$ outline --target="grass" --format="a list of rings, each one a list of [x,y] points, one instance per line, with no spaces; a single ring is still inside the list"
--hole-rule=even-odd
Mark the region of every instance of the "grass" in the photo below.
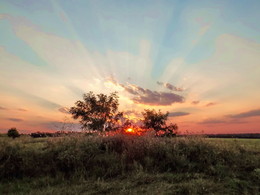
[[[226,183],[215,183],[215,181],[211,179],[206,179],[204,175],[197,174],[153,174],[139,173],[130,176],[112,179],[97,179],[76,181],[60,180],[48,178],[44,178],[33,180],[14,181],[11,183],[5,183],[2,187],[7,190],[1,193],[15,194],[19,192],[30,194],[79,194],[83,193],[92,194],[141,194],[145,193],[154,194],[203,194],[213,192],[217,194],[223,193],[223,188]],[[228,190],[224,190],[227,193],[232,193],[232,187]]]
[[[260,178],[260,140],[200,138],[162,138],[127,136],[118,136],[100,137],[75,136],[59,138],[40,138],[34,139],[26,136],[16,139],[0,137],[0,194],[116,194],[231,194],[259,194]]]
[[[233,147],[242,149],[245,148],[247,150],[252,151],[256,151],[254,152],[260,151],[260,139],[253,139],[235,138],[205,138],[205,141],[208,141],[214,144],[221,145],[223,145],[227,147]]]

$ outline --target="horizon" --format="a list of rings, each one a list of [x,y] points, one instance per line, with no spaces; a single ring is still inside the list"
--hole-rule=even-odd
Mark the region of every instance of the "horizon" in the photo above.
[[[260,11],[260,1],[253,0],[249,2],[232,0],[206,1],[168,1],[164,0],[156,1],[68,1],[26,0],[22,1],[8,0],[1,0],[0,5],[0,27],[1,31],[0,44],[0,133],[6,133],[8,129],[15,127],[20,131],[34,132],[39,131],[54,131],[63,123],[76,123],[68,112],[68,108],[72,107],[77,100],[82,100],[82,94],[90,92],[108,94],[117,90],[119,97],[119,110],[126,112],[129,118],[140,118],[140,113],[147,108],[169,112],[169,119],[178,125],[180,134],[187,132],[210,134],[249,134],[260,133],[260,76]],[[72,128],[79,128],[77,124]]]

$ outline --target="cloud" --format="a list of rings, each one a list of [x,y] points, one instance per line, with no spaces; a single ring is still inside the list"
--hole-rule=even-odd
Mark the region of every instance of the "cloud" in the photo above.
[[[8,118],[6,119],[14,122],[20,122],[25,121],[23,119],[15,118]]]
[[[168,89],[172,91],[184,91],[184,89],[180,88],[177,87],[169,83],[165,83],[157,81],[157,84],[161,86],[163,86]]]
[[[202,124],[215,124],[226,123],[226,121],[225,120],[213,119],[209,119],[205,120],[199,123]]]
[[[69,114],[69,108],[65,107],[62,107],[57,110],[60,111],[62,113]]]
[[[132,84],[128,84],[126,85],[118,83],[113,77],[112,78],[108,78],[105,82],[106,86],[109,82],[109,84],[112,84],[116,87],[114,88],[119,87],[123,89],[130,94],[134,96],[134,97],[130,98],[137,104],[151,105],[155,106],[164,106],[171,105],[174,103],[183,103],[184,101],[184,97],[180,95],[176,94],[172,92],[160,92],[142,88],[142,87]]]
[[[155,106],[163,105],[161,106],[171,105],[174,103],[180,103],[184,102],[184,98],[182,96],[172,93],[161,92],[151,91],[147,89],[146,89],[145,93],[141,94],[140,94],[132,99],[135,103],[141,104],[152,105],[157,105]]]
[[[0,106],[0,110],[9,110],[7,108]]]
[[[191,101],[193,102],[191,103],[195,105],[200,103],[200,101]]]
[[[208,107],[216,105],[218,103],[212,102],[209,103],[204,106]]]
[[[129,84],[129,85],[126,86],[121,84],[121,85],[126,91],[134,96],[132,99],[134,102],[138,104],[153,105],[157,106],[161,105],[163,106],[170,105],[174,103],[181,103],[185,100],[184,99],[182,96],[169,92],[160,92],[154,91],[147,89],[134,85]]]
[[[127,92],[133,95],[138,95],[139,94],[137,90],[134,88],[132,87],[134,86],[127,86],[121,85]]]
[[[169,115],[169,117],[176,117],[189,115],[191,113],[185,112],[170,112]]]
[[[28,111],[28,110],[20,108],[16,110],[24,112]]]
[[[198,123],[201,124],[210,124],[208,125],[213,124],[211,125],[218,124],[243,124],[248,122],[236,119],[229,120],[227,119],[228,120],[224,119],[226,120],[220,119],[207,119],[201,122]]]
[[[258,110],[253,110],[246,112],[241,113],[233,115],[228,115],[228,117],[233,118],[244,118],[251,117],[260,116],[260,109],[256,109]]]

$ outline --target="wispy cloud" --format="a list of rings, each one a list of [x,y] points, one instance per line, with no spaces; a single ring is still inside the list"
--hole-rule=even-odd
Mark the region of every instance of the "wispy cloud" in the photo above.
[[[0,106],[0,110],[9,110],[7,108]]]
[[[191,113],[185,112],[170,112],[169,115],[171,117],[177,117],[189,115]]]
[[[260,116],[260,109],[255,109],[257,110],[249,110],[251,111],[244,112],[237,114],[232,115],[228,115],[228,117],[233,118],[246,118],[251,117]]]
[[[196,105],[200,103],[200,101],[192,101],[191,103],[194,105]]]
[[[18,118],[17,118],[7,118],[7,120],[15,122],[21,122],[25,120]]]
[[[65,107],[62,107],[57,110],[60,111],[62,113],[69,114],[69,108]]]
[[[216,105],[218,103],[212,102],[208,103],[204,106],[208,107]]]
[[[210,125],[213,124],[211,125],[218,124],[240,124],[247,123],[247,121],[245,121],[237,119],[230,119],[232,120],[228,119],[207,119],[201,122],[198,123],[201,124],[206,124]]]
[[[226,121],[225,120],[215,119],[209,119],[205,120],[199,123],[202,124],[217,124],[226,123]]]
[[[21,108],[17,109],[18,111],[27,112],[28,110]]]

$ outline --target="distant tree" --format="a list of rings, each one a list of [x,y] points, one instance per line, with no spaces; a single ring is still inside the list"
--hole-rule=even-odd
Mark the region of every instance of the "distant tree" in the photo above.
[[[74,119],[80,119],[80,122],[82,126],[82,129],[89,130],[107,131],[115,129],[117,125],[118,120],[123,116],[123,112],[118,112],[118,106],[119,106],[117,93],[115,92],[111,93],[110,95],[106,95],[101,93],[96,95],[92,92],[83,95],[83,101],[76,101],[74,107],[71,107],[69,112],[71,113]]]
[[[177,124],[172,124],[171,122],[168,126],[166,123],[169,114],[167,111],[165,114],[160,111],[160,109],[157,113],[155,110],[145,109],[143,113],[142,111],[143,118],[144,128],[151,129],[153,129],[155,132],[157,136],[175,136],[178,128]]]
[[[16,128],[12,128],[10,129],[9,129],[7,133],[8,137],[12,137],[13,139],[20,136],[20,135]]]
[[[32,133],[29,135],[33,138],[50,137],[54,137],[55,134],[54,133],[42,132],[34,132],[36,133]]]

